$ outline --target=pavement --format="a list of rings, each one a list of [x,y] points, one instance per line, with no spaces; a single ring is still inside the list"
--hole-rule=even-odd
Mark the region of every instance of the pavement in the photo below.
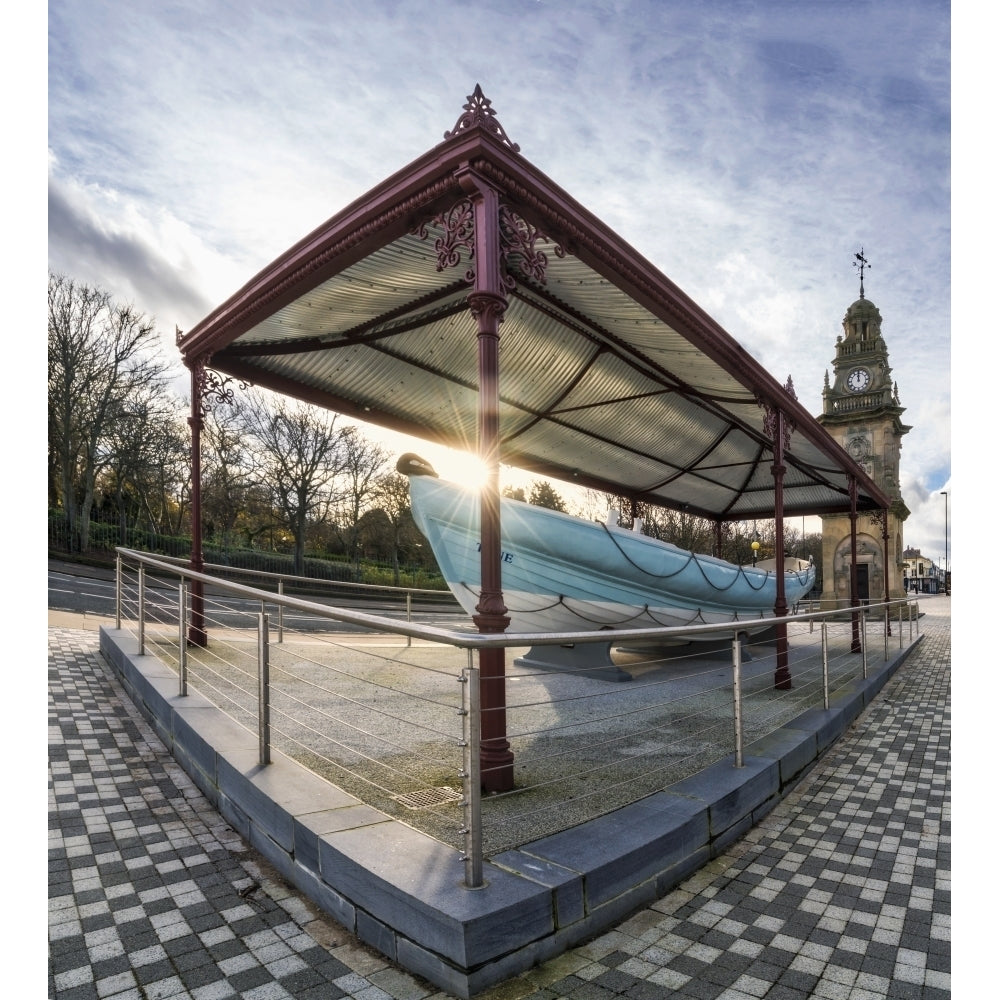
[[[921,604],[924,639],[844,737],[834,745],[794,791],[739,843],[659,900],[598,938],[480,995],[476,1000],[599,1000],[677,997],[727,1000],[828,998],[832,1000],[945,1000],[951,996],[951,821],[951,598],[934,597]],[[416,1000],[449,997],[371,950],[293,890],[215,812],[132,705],[98,651],[96,621],[50,614],[48,633],[49,689],[48,992],[60,1000],[152,1000],[162,998],[294,1000]]]

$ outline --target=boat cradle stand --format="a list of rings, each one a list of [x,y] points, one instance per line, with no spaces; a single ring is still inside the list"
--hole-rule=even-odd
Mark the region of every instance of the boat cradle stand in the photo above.
[[[516,666],[532,669],[548,669],[563,672],[577,672],[589,678],[621,682],[633,680],[632,676],[615,664],[611,657],[612,642],[596,642],[559,645],[538,645],[530,647],[526,654],[513,660]]]
[[[651,654],[655,652],[664,653],[668,656],[677,655],[678,650],[697,646],[698,653],[705,654],[730,651],[731,639],[720,639],[716,641],[700,641],[696,643],[680,640],[675,643],[630,644],[621,646],[613,642],[604,642],[552,645],[536,645],[529,648],[526,654],[513,660],[516,666],[532,669],[545,669],[563,672],[577,672],[589,678],[618,682],[632,681],[632,675],[615,663],[612,657],[612,648],[618,646],[623,652]],[[746,633],[740,633],[741,662],[750,662],[753,658],[748,647],[749,641]],[[764,637],[754,637],[756,642],[767,641]]]

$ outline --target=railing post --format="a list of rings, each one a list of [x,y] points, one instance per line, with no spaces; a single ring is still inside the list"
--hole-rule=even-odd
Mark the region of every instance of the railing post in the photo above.
[[[867,649],[867,624],[866,615],[863,605],[859,612],[860,628],[860,639],[862,659],[862,677],[867,680],[868,672]]]
[[[277,612],[278,614],[278,643],[283,644],[283,604],[281,600],[284,594],[283,585],[283,578],[279,578],[278,585],[278,592],[279,600]]]
[[[144,606],[145,594],[145,572],[144,565],[140,563],[138,571],[138,655],[144,655],[144,626],[145,610]]]
[[[821,633],[823,693],[824,710],[829,710],[830,705],[829,694],[829,669],[828,646],[828,629],[826,619],[821,624]]]
[[[258,614],[258,717],[259,743],[259,761],[262,766],[270,763],[270,723],[269,700],[269,662],[268,615],[263,611]]]
[[[116,579],[115,602],[115,610],[116,630],[121,630],[122,604],[122,574],[123,570],[121,553],[116,554]]]
[[[406,619],[408,623],[412,621],[412,595],[411,591],[407,590],[406,595]],[[408,634],[407,639],[407,647],[411,647],[412,643],[412,638]]]
[[[887,604],[884,610],[883,658],[886,662],[889,656],[888,651],[888,640],[891,634],[891,628],[890,609]]]
[[[734,723],[735,767],[740,768],[744,766],[743,753],[742,693],[741,688],[741,670],[742,654],[739,633],[735,633],[733,638],[732,647],[733,682],[733,715]]]
[[[187,647],[186,628],[187,606],[187,587],[186,582],[182,577],[179,587],[178,619],[179,637],[179,696],[187,696]]]
[[[468,663],[459,680],[462,685],[462,723],[463,767],[462,776],[464,788],[463,803],[464,826],[461,831],[465,839],[465,888],[481,888],[483,884],[482,821],[481,810],[480,735],[480,689],[479,670],[474,666],[472,649],[467,652]]]
[[[901,603],[898,608],[898,620],[899,642],[899,648],[903,649],[903,637],[902,633],[903,615],[903,606]]]

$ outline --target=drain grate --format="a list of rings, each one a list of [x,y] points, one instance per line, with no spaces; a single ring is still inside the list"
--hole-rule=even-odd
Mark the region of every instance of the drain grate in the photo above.
[[[398,802],[408,809],[415,810],[425,809],[448,803],[461,801],[462,797],[461,793],[447,786],[432,788],[427,788],[392,797]]]

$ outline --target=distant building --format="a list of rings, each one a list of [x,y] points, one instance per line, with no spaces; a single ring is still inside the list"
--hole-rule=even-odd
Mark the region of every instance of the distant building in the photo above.
[[[923,557],[919,549],[907,548],[903,554],[903,569],[904,583],[907,593],[936,594],[945,592],[944,570],[927,557]]]

